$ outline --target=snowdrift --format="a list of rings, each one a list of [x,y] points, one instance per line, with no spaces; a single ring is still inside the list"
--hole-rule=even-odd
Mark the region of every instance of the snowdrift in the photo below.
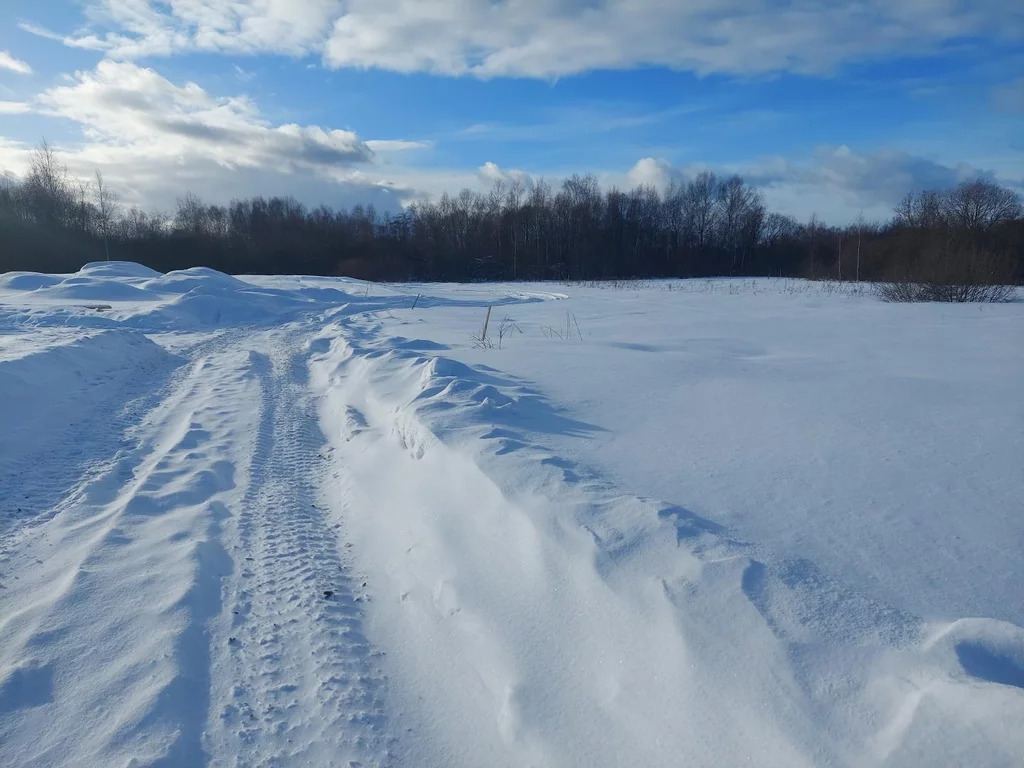
[[[54,275],[29,272],[10,272],[0,275],[0,289],[12,291],[32,291],[57,285],[62,281],[61,277]]]
[[[81,268],[77,274],[93,278],[136,279],[147,279],[159,277],[161,273],[148,267],[133,262],[117,261],[89,262]]]
[[[72,299],[111,302],[138,301],[151,301],[157,298],[145,290],[127,283],[105,278],[83,277],[72,277],[50,286],[40,288],[37,292],[38,296],[53,299]]]
[[[215,292],[225,293],[236,291],[252,290],[252,286],[236,278],[212,269],[204,267],[194,267],[189,269],[173,271],[165,274],[155,276],[143,284],[144,289],[159,293],[185,294],[197,288]]]
[[[4,429],[0,431],[0,456],[9,458],[23,451],[51,427],[66,424],[72,411],[86,412],[96,399],[118,395],[122,380],[139,375],[142,367],[168,359],[164,350],[141,333],[130,330],[118,330],[78,336],[38,350],[31,350],[23,356],[0,360],[0,400],[5,404]]]
[[[521,381],[396,344],[357,320],[333,327],[314,346],[314,381],[325,395],[324,418],[340,460],[353,468],[356,479],[339,491],[350,501],[349,530],[384,595],[369,629],[374,642],[387,650],[396,697],[422,741],[415,749],[448,756],[446,765],[471,765],[485,753],[497,764],[678,766],[681,754],[692,765],[905,765],[952,764],[1001,765],[1024,751],[1024,628],[997,620],[969,619],[938,625],[908,614],[838,581],[809,561],[778,557],[679,506],[626,495],[594,472],[550,452],[547,437],[570,434],[585,438],[600,428],[568,417]]]
[[[407,765],[428,768],[729,765],[824,766],[1016,765],[1024,751],[1024,611],[1019,584],[1021,422],[1019,331],[1024,306],[952,307],[884,305],[858,292],[840,296],[800,281],[682,281],[614,286],[380,285],[313,277],[234,277],[199,268],[161,275],[129,263],[101,263],[71,275],[0,275],[0,685],[0,763],[7,765]],[[489,306],[493,330],[507,316],[517,329],[492,348],[477,338]]]
[[[45,511],[63,480],[90,459],[90,451],[99,447],[94,432],[101,433],[131,399],[142,395],[159,372],[169,372],[178,361],[140,332],[122,329],[85,333],[79,331],[32,334],[33,338],[6,338],[0,356],[0,401],[4,403],[3,427],[0,431],[0,495],[12,501],[0,514],[0,531],[22,518]],[[50,466],[49,476],[33,478],[33,469],[42,462]]]

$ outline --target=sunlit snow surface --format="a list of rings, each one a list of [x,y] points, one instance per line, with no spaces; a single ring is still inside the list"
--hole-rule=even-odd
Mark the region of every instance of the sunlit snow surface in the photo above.
[[[694,280],[599,284],[376,285],[338,278],[228,276],[201,268],[162,275],[136,264],[93,264],[74,275],[0,274],[0,766],[724,766],[1009,766],[1024,763],[1024,346],[1024,305],[885,305],[857,287],[784,280]]]

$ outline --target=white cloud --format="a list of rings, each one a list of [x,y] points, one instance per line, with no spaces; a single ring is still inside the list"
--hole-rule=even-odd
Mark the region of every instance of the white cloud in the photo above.
[[[477,169],[480,180],[490,187],[497,183],[509,184],[514,181],[519,181],[525,184],[531,183],[532,179],[530,175],[524,171],[517,169],[503,169],[497,164],[491,161],[487,161]],[[470,186],[480,186],[478,184]]]
[[[45,114],[70,119],[80,124],[87,137],[94,142],[123,147],[144,148],[151,157],[199,156],[227,167],[256,167],[286,172],[299,169],[310,170],[369,161],[373,151],[351,131],[325,130],[317,126],[270,125],[261,116],[256,106],[247,97],[216,98],[194,83],[177,86],[152,69],[125,62],[103,61],[92,71],[76,72],[72,85],[50,88],[37,97],[37,109]]]
[[[497,181],[531,181],[530,173],[488,162],[475,169],[413,168],[401,160],[410,153],[430,148],[430,142],[401,139],[364,140],[351,131],[269,122],[250,98],[243,96],[216,96],[194,83],[175,84],[152,69],[129,62],[104,60],[93,70],[77,72],[62,85],[47,89],[32,102],[0,101],[0,114],[34,113],[76,122],[84,132],[84,144],[62,147],[62,156],[75,173],[87,178],[98,167],[127,202],[167,208],[177,196],[190,189],[214,201],[255,194],[293,194],[308,203],[350,204],[372,202],[380,208],[396,209],[401,201],[467,187],[484,191]],[[825,147],[806,158],[770,158],[714,168],[719,173],[738,173],[764,191],[769,206],[805,219],[813,212],[838,223],[854,219],[861,208],[869,218],[885,218],[902,195],[912,189],[949,186],[980,172],[977,166],[951,164],[893,149],[857,151],[841,146]],[[670,181],[699,172],[700,167],[677,167],[656,157],[645,157],[626,170],[595,169],[602,185],[626,188],[644,184],[664,189]],[[0,137],[0,169],[25,170],[29,147]],[[554,187],[572,169],[544,169]]]
[[[427,149],[433,146],[433,142],[424,140],[392,140],[369,140],[365,142],[367,147],[375,153],[389,153],[406,152],[416,150]]]
[[[60,157],[74,174],[86,179],[98,168],[126,203],[166,209],[172,207],[175,198],[190,190],[213,202],[226,202],[233,197],[291,194],[308,203],[341,206],[372,203],[380,209],[393,210],[421,192],[392,177],[375,163],[374,144],[385,153],[429,146],[423,142],[386,140],[366,143],[353,132],[293,124],[271,125],[251,100],[244,96],[216,97],[195,83],[175,84],[153,70],[129,62],[101,61],[94,70],[78,71],[63,84],[43,91],[32,103],[0,102],[0,115],[30,111],[54,119],[72,120],[83,129],[84,143],[59,147]],[[0,137],[0,167],[23,173],[27,168],[31,147]]]
[[[541,111],[544,119],[534,122],[502,122],[474,123],[459,130],[454,136],[463,141],[544,143],[577,142],[588,137],[620,132],[669,122],[708,109],[705,104],[685,103],[667,109],[638,111],[635,104],[627,102],[597,101],[584,104],[563,105]]]
[[[739,174],[749,184],[762,190],[768,209],[791,215],[804,222],[813,214],[828,223],[841,224],[852,222],[862,212],[867,219],[884,220],[890,218],[894,206],[907,192],[951,187],[966,179],[981,176],[990,177],[1007,186],[1020,188],[1020,180],[996,177],[989,171],[964,163],[950,165],[888,147],[860,153],[845,146],[820,148],[809,157],[799,158],[772,157],[716,167],[698,164],[681,167],[650,157],[639,160],[625,175],[626,186],[651,185],[663,191],[670,181],[689,179],[704,170],[711,170],[721,176]],[[619,173],[600,174],[603,185],[622,185],[623,177]]]
[[[42,38],[64,43],[68,42],[65,36],[52,31],[41,25],[25,21],[18,22],[18,27],[24,31]]]
[[[737,169],[748,181],[764,188],[770,201],[773,193],[792,196],[794,190],[800,191],[806,199],[799,206],[805,210],[822,212],[818,205],[826,205],[835,210],[848,212],[860,209],[890,212],[892,208],[907,192],[951,187],[963,180],[991,173],[964,163],[952,166],[899,150],[884,148],[868,152],[857,152],[845,146],[820,148],[810,159],[796,161],[779,158],[748,164]]]
[[[334,168],[319,172],[287,172],[250,166],[228,168],[214,164],[200,154],[187,154],[176,157],[150,155],[147,148],[138,146],[114,146],[95,143],[82,146],[56,146],[59,158],[75,177],[89,180],[97,169],[101,170],[108,185],[124,205],[165,212],[173,211],[176,200],[190,190],[209,203],[227,204],[232,199],[256,196],[292,196],[310,206],[326,204],[336,208],[372,204],[380,211],[398,211],[405,201],[422,194],[418,188],[408,188],[385,174],[349,168]],[[22,174],[27,171],[32,148],[16,142],[0,139],[0,169]]]
[[[31,74],[33,70],[28,63],[13,56],[7,51],[0,51],[0,69],[6,70],[25,75]]]
[[[638,161],[627,173],[626,180],[629,188],[644,186],[649,186],[663,192],[672,181],[681,181],[683,177],[681,170],[672,166],[668,161],[651,157],[646,157]]]
[[[103,51],[113,58],[125,59],[166,55],[191,50],[244,54],[271,53],[299,56],[321,49],[334,19],[342,12],[341,0],[173,0],[169,3],[155,0],[92,0],[85,5],[89,23],[85,29],[64,36],[30,22],[21,22],[21,28],[43,37],[59,39],[69,46]]]
[[[661,0],[522,0],[498,4],[483,0],[351,0],[335,25],[324,55],[330,66],[376,67],[404,72],[425,71],[451,75],[556,77],[595,69],[660,65],[707,74],[712,72],[742,74],[782,71],[822,74],[843,63],[894,53],[905,54],[932,50],[943,41],[968,33],[1022,35],[1024,14],[1008,15],[1004,4],[995,0],[918,0],[912,3],[871,0],[862,3],[790,4],[783,6],[769,0],[694,0],[669,4]]]
[[[173,0],[90,0],[90,27],[65,38],[66,44],[105,51],[114,58],[132,58],[192,50],[240,53],[273,52],[297,56],[317,54],[331,67],[373,67],[402,72],[430,72],[450,75],[555,77],[596,69],[659,65],[701,73],[751,74],[782,71],[823,75],[844,64],[880,56],[931,53],[947,42],[974,37],[1024,38],[1024,6],[999,0],[866,0],[856,3],[803,1],[781,4],[773,0],[506,0]]]

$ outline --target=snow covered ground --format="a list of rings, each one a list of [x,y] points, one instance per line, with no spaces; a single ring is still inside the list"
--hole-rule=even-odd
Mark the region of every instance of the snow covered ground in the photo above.
[[[231,277],[200,268],[162,275],[132,264],[110,262],[64,276],[18,273],[0,278],[0,766],[327,766],[1009,766],[1024,763],[1024,404],[1024,305],[889,305],[864,294],[793,280],[725,280],[576,285],[381,285],[314,277]],[[479,340],[488,306],[492,308],[487,342]]]

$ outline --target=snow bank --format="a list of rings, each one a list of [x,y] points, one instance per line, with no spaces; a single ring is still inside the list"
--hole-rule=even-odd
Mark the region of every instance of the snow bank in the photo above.
[[[221,579],[234,565],[218,539],[222,523],[239,504],[235,462],[247,459],[236,447],[254,429],[258,394],[248,352],[239,348],[182,369],[164,392],[161,379],[144,370],[140,359],[161,354],[159,348],[133,332],[103,333],[15,363],[10,373],[46,392],[44,375],[57,373],[62,382],[84,376],[75,397],[84,418],[96,415],[99,393],[112,390],[120,406],[131,405],[129,393],[115,386],[130,368],[161,397],[113,424],[73,423],[64,426],[65,441],[80,444],[85,456],[49,515],[23,536],[14,552],[0,552],[4,585],[0,597],[0,761],[4,766],[141,765],[198,766],[210,760],[202,744],[211,689],[208,623],[220,614]],[[64,455],[59,449],[37,457],[47,473],[61,474]]]
[[[33,291],[59,284],[62,280],[61,276],[29,272],[11,272],[0,275],[0,289],[14,291]]]
[[[116,385],[118,377],[129,376],[140,365],[164,355],[162,349],[142,334],[131,330],[118,330],[66,338],[65,343],[34,350],[23,356],[0,360],[0,398],[5,406],[5,432],[0,435],[0,444],[10,448],[23,443],[24,436],[17,428],[18,422],[25,422],[27,429],[65,402],[82,406],[82,401],[92,389]]]
[[[102,261],[100,262],[91,262],[83,266],[79,271],[79,275],[97,278],[130,278],[147,279],[157,277],[162,274],[157,271],[134,262],[116,261]]]
[[[38,289],[36,293],[38,298],[89,300],[109,302],[136,301],[154,301],[157,297],[143,289],[130,284],[103,277],[76,276],[64,280],[59,283]]]
[[[185,294],[197,288],[205,290],[223,292],[251,290],[252,286],[236,278],[212,269],[204,267],[194,267],[188,269],[172,271],[162,275],[157,275],[143,284],[144,288],[153,292],[162,293]]]
[[[1024,474],[1023,398],[1018,397],[1024,370],[1019,329],[1024,325],[1024,304],[974,306],[884,304],[868,296],[845,296],[815,282],[766,280],[695,280],[622,287],[573,286],[569,300],[516,305],[492,312],[492,326],[508,314],[522,331],[506,337],[501,349],[477,349],[471,337],[480,331],[485,311],[443,306],[376,319],[379,337],[414,335],[447,346],[446,357],[502,369],[504,377],[526,380],[577,419],[601,426],[584,440],[555,433],[546,438],[558,455],[594,468],[626,492],[669,500],[787,557],[809,559],[888,604],[937,622],[984,615],[1024,626],[1018,550],[1024,547],[1024,519],[1019,513]],[[583,334],[560,340],[570,311]],[[494,286],[496,297],[515,286]]]
[[[141,333],[128,329],[85,334],[80,332],[65,334],[63,342],[39,348],[26,343],[24,355],[0,358],[0,397],[7,411],[5,421],[10,418],[34,420],[47,408],[54,406],[65,397],[72,398],[121,374],[128,374],[141,363],[163,354],[161,348]],[[0,440],[12,438],[7,434],[0,436]]]
[[[371,305],[364,299],[362,303],[342,291],[322,285],[297,284],[287,287],[253,284],[211,269],[199,267],[162,274],[140,265],[123,262],[100,262],[87,265],[74,275],[56,276],[17,273],[0,277],[0,291],[7,290],[5,313],[16,325],[99,327],[128,327],[143,331],[199,331],[281,321],[283,316],[297,312],[323,310],[356,300],[361,309]],[[372,301],[373,306],[381,306],[380,299]]]
[[[551,451],[552,440],[593,440],[603,428],[575,417],[510,375],[396,345],[376,322],[355,320],[327,330],[312,368],[338,461],[353,473],[336,491],[347,511],[344,522],[378,595],[368,631],[385,651],[394,694],[411,727],[407,750],[416,765],[678,765],[682,755],[689,765],[914,765],[947,763],[997,766],[1024,752],[1023,629],[995,620],[963,620],[941,629],[827,573],[814,563],[742,541],[720,525],[678,505],[628,495],[594,470]],[[724,361],[762,356],[763,350],[714,341]]]
[[[423,307],[480,307],[542,301],[557,295],[541,291],[510,290],[497,297],[479,288],[453,293],[450,288],[439,292],[428,286],[418,286],[410,296],[409,289],[338,278],[249,276],[243,279],[200,266],[161,274],[141,265],[124,262],[99,262],[89,264],[73,275],[59,276],[17,273],[0,277],[0,293],[15,324],[56,325],[96,328],[126,326],[143,331],[205,330],[283,322],[285,317],[308,312],[327,312],[338,317],[381,310],[408,309],[414,302]]]
[[[97,436],[90,431],[101,428],[127,401],[142,394],[135,385],[151,379],[157,369],[171,367],[174,361],[163,349],[142,334],[128,329],[84,333],[79,330],[49,333],[41,345],[36,333],[27,338],[6,337],[0,358],[0,402],[4,403],[3,427],[0,431],[0,494],[11,501],[0,514],[0,530],[5,530],[43,511],[65,475],[89,458]],[[57,462],[46,477],[40,478],[34,471],[39,462]],[[25,488],[28,479],[42,483]]]
[[[154,328],[195,329],[251,324],[275,319],[284,309],[279,298],[228,290],[221,290],[215,286],[199,285],[183,295],[177,297],[137,321],[141,325]]]

